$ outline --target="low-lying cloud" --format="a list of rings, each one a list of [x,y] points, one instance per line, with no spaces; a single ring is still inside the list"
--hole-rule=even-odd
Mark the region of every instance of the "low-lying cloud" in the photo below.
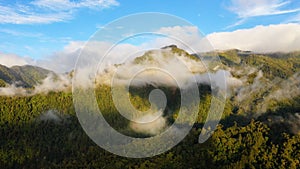
[[[47,93],[51,91],[63,91],[69,89],[70,89],[71,85],[71,78],[69,75],[65,74],[59,74],[57,75],[49,74],[42,82],[40,85],[35,86],[34,91],[34,93]]]
[[[67,74],[59,74],[55,75],[51,73],[44,79],[43,80],[41,84],[38,84],[34,86],[34,89],[29,89],[21,87],[20,85],[18,88],[16,84],[9,85],[5,87],[0,87],[0,96],[13,96],[17,95],[24,96],[34,95],[40,93],[44,93],[46,94],[51,91],[66,91],[71,90],[71,77]]]
[[[18,87],[14,84],[4,87],[1,87],[0,90],[0,95],[3,96],[7,96],[20,95],[24,95],[28,94],[26,90],[27,89],[25,89],[22,87]]]
[[[165,128],[167,124],[166,123],[167,120],[164,117],[160,116],[158,117],[153,114],[147,114],[143,116],[136,119],[132,119],[134,120],[130,122],[130,128],[134,131],[138,133],[140,133],[152,135],[156,135],[160,133]],[[161,113],[158,114],[162,114],[162,112]],[[137,121],[139,122],[134,122]],[[159,110],[161,111],[163,110]]]
[[[39,120],[44,121],[48,121],[61,122],[62,120],[62,119],[58,114],[56,111],[52,110],[49,110],[44,113],[40,115]]]
[[[174,53],[168,49],[162,50],[157,50],[147,54],[149,56],[148,60],[144,60],[139,63],[135,63],[135,61],[126,61],[123,65],[117,66],[112,66],[112,68],[105,69],[104,72],[100,72],[98,78],[100,83],[105,82],[110,85],[112,83],[112,79],[114,78],[114,82],[118,84],[128,82],[128,80],[134,79],[131,84],[134,85],[140,85],[151,84],[155,85],[178,86],[177,82],[181,82],[183,84],[188,83],[194,75],[193,73],[201,73],[206,71],[205,67],[200,60],[196,61],[191,59],[187,59],[187,56],[179,55]]]

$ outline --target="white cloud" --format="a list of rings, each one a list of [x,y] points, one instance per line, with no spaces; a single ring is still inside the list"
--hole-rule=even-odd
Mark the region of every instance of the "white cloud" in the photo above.
[[[68,0],[36,0],[30,3],[32,4],[39,7],[43,8],[47,8],[55,11],[61,11],[68,10],[72,9],[76,7],[76,2],[72,2]]]
[[[204,36],[200,34],[197,27],[191,26],[175,26],[173,27],[164,27],[158,30],[158,33],[161,33],[168,36],[178,38],[178,40],[176,40],[168,38],[160,38],[154,42],[161,46],[160,47],[172,44],[173,43],[177,45],[181,48],[188,50],[187,48],[192,48],[193,50],[197,50],[202,45],[200,44],[199,44],[204,37]],[[193,51],[188,51],[191,52]]]
[[[147,49],[152,48],[160,48],[166,46],[168,46],[174,44],[190,53],[209,51],[213,50],[212,46],[211,45],[207,40],[204,35],[201,34],[196,26],[176,26],[172,27],[163,27],[156,31],[155,32],[164,36],[156,38],[154,40],[146,42],[143,44],[141,44],[141,48]]]
[[[61,122],[63,120],[61,116],[59,115],[57,111],[53,110],[49,110],[44,113],[40,115],[39,120],[44,121],[48,121]]]
[[[23,24],[33,24],[40,23],[45,24],[55,22],[59,22],[70,19],[71,17],[71,13],[67,12],[51,13],[46,13],[27,11],[28,10],[25,11],[19,7],[10,7],[0,6],[0,23],[4,23]]]
[[[13,84],[14,85],[11,85],[7,87],[1,87],[0,90],[0,96],[6,96],[21,95],[26,95],[27,93],[27,91],[22,87],[17,87]]]
[[[220,50],[234,49],[247,50],[257,52],[288,52],[293,51],[300,50],[300,24],[292,23],[287,24],[283,24],[264,26],[257,26],[253,28],[247,29],[241,29],[231,32],[220,32],[209,34],[205,37],[204,37],[198,32],[197,27],[182,27],[178,26],[172,27],[162,28],[157,32],[172,36],[180,37],[179,41],[180,40],[189,46],[185,46],[181,42],[168,38],[158,38],[151,42],[150,45],[159,48],[166,45],[175,44],[179,47],[186,50],[191,53],[194,53],[187,48],[191,48],[198,52],[209,51],[217,49]],[[144,46],[149,45],[149,43],[145,43]]]
[[[31,4],[36,5],[36,6],[46,8],[57,11],[57,10],[61,11],[79,8],[85,8],[98,9],[108,8],[112,6],[116,6],[120,4],[117,1],[113,0],[82,0],[78,2],[76,2],[68,0],[36,0],[31,3]]]
[[[56,22],[60,22],[72,19],[73,15],[75,9],[83,8],[87,8],[95,10],[99,10],[110,7],[119,5],[118,1],[112,0],[82,0],[77,2],[66,0],[36,0],[26,4],[14,4],[14,6],[7,6],[0,4],[0,23],[24,24],[38,24],[36,23],[46,24]]]
[[[231,32],[221,32],[209,34],[207,37],[210,42],[211,42],[215,49],[223,50],[230,49],[236,49],[253,51],[258,52],[278,52],[276,51],[284,52],[288,52],[293,51],[300,50],[300,24],[278,24],[280,25],[259,26],[249,29],[244,29],[238,30]]]
[[[33,93],[47,93],[50,91],[63,91],[69,89],[71,85],[71,78],[66,74],[59,74],[56,76],[52,75],[54,74],[49,74],[42,82],[41,84],[35,86]]]
[[[0,53],[0,64],[9,67],[17,65],[21,66],[23,65],[32,64],[34,63],[32,59],[31,58],[21,57],[17,55],[13,54],[10,54]]]
[[[62,73],[71,71],[74,67],[78,56],[84,44],[84,42],[76,41],[71,41],[67,46],[66,45],[62,51],[58,51],[52,54],[50,54],[47,58],[38,60],[36,64],[47,69],[49,69],[59,73]]]
[[[134,120],[130,122],[130,128],[136,132],[141,133],[149,134],[152,135],[156,135],[160,133],[166,126],[166,119],[161,116],[157,117],[158,116],[153,115],[154,113],[152,114],[146,114],[146,115]],[[142,121],[139,123],[133,121],[135,121]]]
[[[300,13],[297,14],[297,15],[290,18],[285,22],[289,23],[300,23]]]
[[[296,12],[300,10],[300,8],[288,9],[287,10],[287,5],[291,3],[291,1],[275,0],[250,0],[252,1],[246,0],[231,0],[231,5],[228,9],[235,13],[241,18],[246,18],[258,16],[275,15]]]
[[[228,9],[229,10],[237,15],[240,20],[239,20],[235,23],[226,27],[225,29],[235,27],[244,23],[247,19],[252,17],[267,16],[295,13],[300,11],[300,8],[294,8],[293,1],[275,0],[231,0]]]

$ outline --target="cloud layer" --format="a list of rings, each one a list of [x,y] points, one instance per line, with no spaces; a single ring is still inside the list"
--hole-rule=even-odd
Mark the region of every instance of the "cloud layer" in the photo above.
[[[300,24],[278,24],[280,25],[258,26],[250,29],[246,29],[238,30],[231,32],[222,32],[209,34],[207,37],[210,42],[211,42],[215,49],[223,50],[230,49],[236,49],[252,51],[259,52],[287,52],[300,50]]]

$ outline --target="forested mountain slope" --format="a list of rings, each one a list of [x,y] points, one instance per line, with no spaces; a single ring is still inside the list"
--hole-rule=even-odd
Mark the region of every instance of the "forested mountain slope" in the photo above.
[[[222,51],[215,52],[220,56],[221,64],[212,66],[211,79],[218,84],[218,71],[224,71],[227,80],[228,90],[228,95],[221,121],[211,138],[202,144],[198,144],[198,138],[208,113],[213,96],[210,84],[205,78],[206,74],[199,59],[174,46],[170,46],[157,51],[149,51],[128,63],[113,65],[100,73],[95,88],[96,99],[100,110],[108,123],[118,132],[135,137],[150,137],[154,134],[133,128],[132,123],[120,115],[114,104],[112,97],[111,88],[107,80],[118,67],[122,70],[117,78],[120,82],[138,67],[150,65],[157,65],[173,70],[172,64],[179,58],[194,70],[192,74],[184,74],[200,76],[198,86],[200,97],[198,117],[191,131],[183,141],[169,151],[154,157],[142,159],[136,159],[120,157],[106,151],[95,144],[87,135],[82,128],[77,118],[73,103],[73,97],[70,90],[55,90],[27,95],[0,95],[0,168],[141,168],[193,168],[197,169],[202,168],[300,168],[300,82],[299,74],[300,52],[286,53],[260,54],[236,50]],[[164,124],[158,131],[160,132],[172,124],[178,116],[181,95],[180,90],[169,83],[159,83],[161,79],[157,76],[151,79],[141,75],[138,80],[145,80],[144,82],[138,81],[131,87],[127,94],[135,108],[141,111],[149,110],[150,104],[148,99],[150,92],[154,89],[161,89],[165,94],[168,100],[167,109],[163,111]],[[49,71],[33,67],[18,67],[8,68],[1,65],[0,78],[6,83],[13,83],[17,78],[29,84],[34,81],[38,83]],[[215,57],[215,54],[204,53],[199,56],[206,57]],[[20,73],[21,69],[29,73]],[[177,66],[175,70],[182,70]],[[169,55],[171,51],[174,55]],[[154,124],[153,128],[158,128]],[[28,79],[37,79],[32,81]]]

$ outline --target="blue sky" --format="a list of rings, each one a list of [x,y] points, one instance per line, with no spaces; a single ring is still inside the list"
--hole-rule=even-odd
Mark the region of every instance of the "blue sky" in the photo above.
[[[213,0],[209,1],[199,0],[190,1],[176,0],[169,1],[153,0],[149,1],[137,0],[56,0],[0,0],[0,53],[13,54],[23,57],[29,57],[35,59],[44,58],[64,49],[64,47],[74,41],[87,41],[91,35],[108,23],[118,18],[131,14],[143,12],[159,12],[171,14],[185,19],[198,27],[201,32],[207,35],[217,32],[231,32],[242,29],[250,29],[260,25],[275,25],[293,23],[300,24],[300,1],[296,0]]]

